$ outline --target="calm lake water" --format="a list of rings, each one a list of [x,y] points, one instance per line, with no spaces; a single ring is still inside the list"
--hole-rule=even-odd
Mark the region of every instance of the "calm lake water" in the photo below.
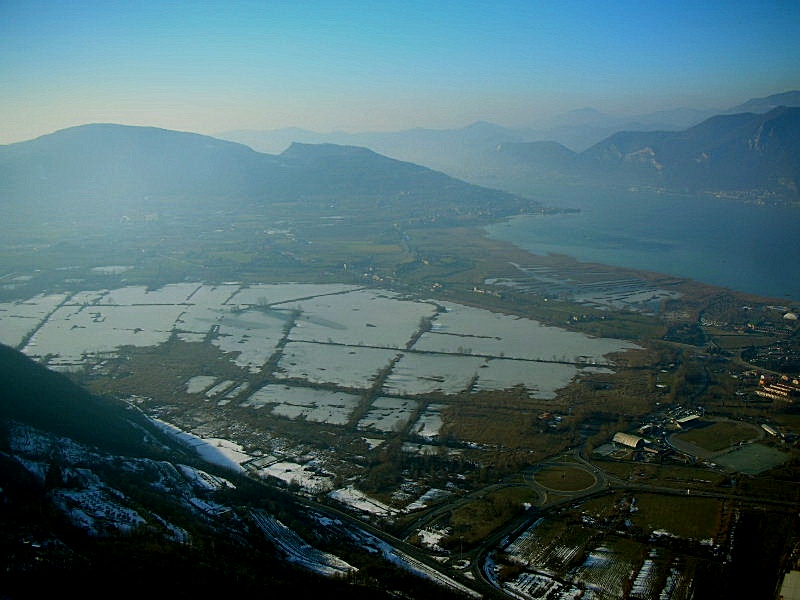
[[[544,200],[548,206],[579,209],[577,213],[521,216],[487,227],[490,236],[512,243],[535,254],[563,254],[580,260],[663,273],[776,299],[800,301],[800,210],[758,206],[712,198],[696,198],[649,193],[583,193],[572,191]]]

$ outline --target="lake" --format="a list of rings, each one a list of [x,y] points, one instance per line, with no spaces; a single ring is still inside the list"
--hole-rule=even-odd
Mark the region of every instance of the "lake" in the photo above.
[[[581,192],[573,189],[545,199],[544,203],[552,207],[578,209],[579,212],[519,216],[485,228],[491,237],[509,242],[535,254],[562,254],[584,261],[663,273],[757,295],[785,300],[800,300],[800,278],[797,273],[800,256],[800,210],[752,205],[730,200],[636,192]]]

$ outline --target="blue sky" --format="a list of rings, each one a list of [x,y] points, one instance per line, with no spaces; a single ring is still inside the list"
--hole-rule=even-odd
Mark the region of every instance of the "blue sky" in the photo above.
[[[322,131],[394,130],[412,127],[460,127],[480,119],[510,126],[528,126],[541,117],[589,106],[614,114],[635,114],[681,106],[725,109],[748,99],[800,88],[800,2],[790,1],[539,1],[291,1],[225,2],[0,0],[0,144],[18,141],[74,125],[91,122],[117,122],[210,133],[239,128],[264,129],[295,126]]]

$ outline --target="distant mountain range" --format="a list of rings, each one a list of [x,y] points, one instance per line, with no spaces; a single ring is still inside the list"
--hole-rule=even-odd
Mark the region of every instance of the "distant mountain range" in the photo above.
[[[331,133],[320,133],[299,128],[284,128],[272,130],[236,130],[217,133],[215,137],[242,143],[262,152],[279,153],[293,142],[338,144],[364,146],[391,157],[441,169],[450,172],[459,163],[447,156],[459,157],[471,147],[485,149],[500,143],[551,141],[557,142],[576,152],[581,152],[619,131],[679,131],[693,126],[715,115],[749,112],[765,113],[780,106],[800,107],[800,91],[792,91],[760,98],[752,99],[734,107],[715,109],[680,108],[627,117],[605,114],[593,108],[578,109],[540,120],[528,128],[509,128],[482,121],[459,129],[426,129],[418,128],[391,132]]]
[[[538,124],[534,129],[510,129],[482,121],[461,129],[445,130],[417,129],[384,133],[340,133],[321,134],[298,129],[285,129],[270,131],[239,131],[220,134],[222,138],[239,141],[260,150],[279,149],[292,141],[312,143],[345,143],[368,147],[385,155],[425,165],[471,182],[524,193],[532,181],[552,180],[623,186],[649,185],[681,191],[764,193],[793,199],[797,197],[798,173],[796,166],[796,110],[800,105],[800,91],[792,91],[749,101],[735,107],[718,111],[686,109],[659,112],[627,119],[609,116],[592,109],[573,111]]]
[[[290,202],[299,209],[333,205],[352,210],[379,207],[390,215],[439,218],[470,213],[501,214],[530,203],[505,192],[478,187],[422,166],[389,158],[362,147],[294,143],[278,156],[257,152],[244,145],[195,134],[145,127],[135,127],[107,124],[93,124],[62,130],[33,140],[0,147],[0,196],[6,214],[24,216],[94,214],[117,219],[132,212],[146,210],[220,210],[252,204],[273,205]]]
[[[677,132],[620,132],[576,156],[575,165],[581,176],[588,179],[649,185],[684,192],[744,192],[757,190],[764,193],[797,197],[800,180],[800,108],[778,107],[764,114],[746,113],[715,116],[691,128]]]
[[[491,153],[486,153],[485,172],[513,187],[513,182],[547,179],[596,185],[643,186],[682,193],[716,193],[748,199],[797,203],[800,199],[800,108],[778,107],[767,113],[745,113],[715,116],[693,127],[680,131],[618,132],[581,153],[575,153],[554,142],[540,142],[501,144]]]
[[[289,139],[311,137],[298,130],[241,134],[242,142],[289,143],[280,154],[263,153],[239,143],[192,133],[108,124],[92,124],[62,130],[36,139],[0,147],[0,200],[7,219],[75,218],[90,214],[95,220],[114,219],[149,211],[218,211],[250,205],[273,206],[290,204],[293,211],[319,215],[320,207],[393,220],[437,221],[504,216],[531,209],[533,184],[547,182],[630,187],[645,186],[685,193],[715,193],[797,203],[800,199],[800,107],[773,106],[778,103],[800,103],[800,91],[745,102],[754,112],[719,114],[683,130],[619,131],[579,153],[555,141],[531,141],[526,133],[483,122],[459,130],[414,130],[385,134],[331,134],[324,139],[344,138],[362,145],[310,143]],[[593,111],[580,111],[563,122],[591,124],[604,120]]]
[[[394,132],[378,132],[352,133],[336,132],[323,134],[297,128],[291,128],[268,131],[238,131],[219,134],[219,138],[240,142],[262,152],[280,152],[293,142],[316,144],[325,143],[366,147],[384,155],[441,170],[459,178],[477,157],[477,153],[505,142],[524,142],[533,139],[526,131],[511,129],[485,122],[477,122],[464,128],[448,130],[418,128]]]
[[[752,99],[734,107],[715,109],[698,109],[685,107],[626,117],[605,114],[591,108],[576,110],[541,121],[528,131],[528,135],[534,136],[530,141],[556,141],[577,152],[581,152],[619,131],[679,131],[689,128],[717,115],[749,112],[758,113],[765,113],[780,106],[800,107],[800,91],[792,91],[761,98]]]

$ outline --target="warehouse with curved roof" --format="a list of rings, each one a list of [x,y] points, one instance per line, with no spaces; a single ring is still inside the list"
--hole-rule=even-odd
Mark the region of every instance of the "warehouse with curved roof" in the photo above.
[[[618,432],[613,436],[612,441],[617,444],[632,448],[641,448],[645,442],[644,438],[631,434],[623,432]]]

